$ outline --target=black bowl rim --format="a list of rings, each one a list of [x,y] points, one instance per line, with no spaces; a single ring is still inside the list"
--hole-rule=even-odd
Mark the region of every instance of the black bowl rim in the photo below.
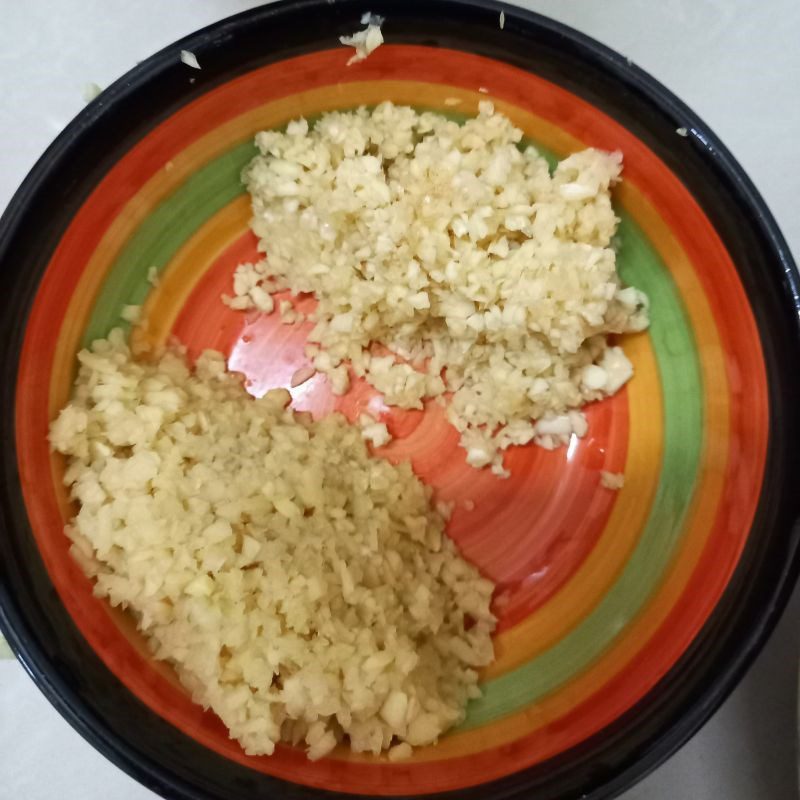
[[[283,0],[236,14],[209,25],[165,47],[127,72],[77,115],[44,152],[15,193],[0,220],[0,263],[4,260],[32,199],[41,191],[53,166],[112,105],[123,103],[129,93],[155,76],[183,50],[198,50],[229,28],[246,26],[255,19],[309,13],[335,2],[341,14],[356,18],[369,6],[389,17],[402,14],[401,7],[425,6],[436,14],[481,13],[505,16],[506,23],[555,33],[592,56],[617,82],[638,92],[672,118],[677,126],[686,127],[696,143],[735,186],[743,205],[752,212],[759,231],[769,243],[770,254],[782,270],[783,294],[790,296],[800,317],[800,275],[787,243],[762,197],[734,157],[698,115],[653,77],[614,50],[564,24],[529,10],[491,0],[386,0],[365,4],[363,0]],[[614,797],[655,769],[695,734],[733,690],[764,645],[786,607],[800,571],[800,531],[796,518],[788,537],[785,556],[770,597],[760,604],[746,639],[730,646],[716,678],[697,690],[671,718],[668,725],[641,745],[639,752],[612,774],[599,774],[580,796],[584,800]],[[162,765],[131,752],[125,741],[106,738],[92,715],[87,714],[77,694],[50,663],[9,592],[9,587],[0,579],[0,628],[23,667],[52,705],[94,747],[132,777],[166,796],[204,798],[211,796],[183,784]],[[2,387],[2,404],[14,403],[13,388]],[[525,796],[513,789],[493,795],[497,797]],[[334,796],[317,789],[314,796]],[[1,519],[3,537],[8,534]],[[795,333],[800,337],[800,318]]]

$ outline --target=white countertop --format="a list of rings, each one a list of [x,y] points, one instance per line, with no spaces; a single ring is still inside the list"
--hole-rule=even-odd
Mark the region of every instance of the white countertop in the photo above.
[[[659,0],[521,0],[519,4],[566,22],[622,52],[665,84],[704,118],[738,158],[765,197],[796,256],[800,258],[800,216],[794,201],[800,170],[800,6],[797,0]],[[140,60],[174,40],[217,19],[260,4],[241,0],[6,0],[0,25],[0,208],[4,207],[36,158],[82,106],[82,87],[91,81],[106,86]],[[623,797],[631,800],[797,800],[797,674],[800,649],[800,595],[797,591],[776,633],[742,684],[703,730],[674,757]],[[0,798],[47,800],[57,793],[59,800],[144,800],[156,798],[96,753],[46,702],[16,661],[0,661]]]

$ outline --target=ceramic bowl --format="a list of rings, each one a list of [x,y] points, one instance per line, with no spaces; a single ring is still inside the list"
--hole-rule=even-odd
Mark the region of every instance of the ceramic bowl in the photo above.
[[[450,0],[383,0],[379,3],[308,1],[269,5],[213,25],[143,62],[89,105],[46,152],[17,193],[0,223],[2,410],[0,597],[2,626],[21,661],[57,709],[104,754],[155,791],[174,798],[300,798],[347,795],[559,798],[610,797],[655,766],[697,730],[739,679],[773,626],[798,572],[798,410],[800,404],[797,270],[765,204],[725,148],[697,116],[640,69],[592,40],[545,18],[500,4]],[[449,530],[466,555],[498,583],[497,661],[482,675],[483,694],[460,727],[401,764],[339,750],[312,764],[300,750],[280,746],[273,757],[247,757],[215,716],[192,703],[167,665],[154,662],[128,616],[93,597],[90,583],[71,559],[62,526],[73,512],[61,483],[63,464],[47,449],[47,424],[69,396],[77,349],[117,325],[122,304],[143,303],[147,324],[130,332],[157,345],[176,335],[194,353],[207,346],[223,350],[255,394],[287,383],[303,360],[304,327],[281,326],[273,316],[235,314],[219,302],[235,266],[257,254],[240,170],[254,154],[253,135],[295,119],[387,100],[468,117],[488,98],[550,159],[590,146],[624,153],[624,180],[616,191],[620,275],[651,297],[651,328],[624,341],[637,375],[623,392],[588,409],[590,435],[554,452],[528,446],[508,452],[509,480],[467,468],[454,432],[435,403],[423,412],[379,409],[396,437],[386,457],[411,460],[416,473],[457,505]],[[363,383],[335,399],[320,376],[293,390],[294,406],[318,414],[376,409],[375,393]],[[383,13],[386,43],[362,63],[351,66],[337,35],[354,32],[364,11]],[[614,493],[600,485],[600,471],[625,472],[625,487]],[[180,62],[182,48],[196,54],[200,70]],[[157,288],[146,281],[152,265],[160,272]]]

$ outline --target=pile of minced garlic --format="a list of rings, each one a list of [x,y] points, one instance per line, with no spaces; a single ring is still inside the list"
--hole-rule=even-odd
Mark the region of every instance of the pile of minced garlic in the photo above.
[[[382,393],[388,405],[419,409],[424,399],[447,394],[448,419],[459,430],[468,463],[504,475],[503,450],[513,444],[537,443],[549,449],[587,432],[581,405],[616,393],[632,375],[632,366],[620,347],[609,345],[607,335],[642,330],[648,325],[646,297],[638,290],[620,285],[612,242],[618,223],[609,191],[621,174],[621,155],[590,149],[567,157],[552,171],[533,147],[520,148],[523,133],[485,101],[478,116],[460,125],[441,115],[383,103],[371,110],[325,113],[311,129],[303,118],[290,123],[284,132],[265,131],[255,137],[259,153],[242,176],[252,198],[253,226],[266,259],[238,267],[229,306],[272,312],[274,292],[312,293],[318,300],[307,356],[330,380],[335,394],[348,391],[351,369]]]
[[[226,372],[222,355],[206,351],[191,369],[180,351],[170,351],[148,361],[135,361],[120,330],[82,351],[73,397],[50,427],[51,446],[66,456],[65,482],[80,507],[67,529],[75,557],[95,583],[96,594],[132,612],[157,658],[171,662],[197,702],[214,710],[249,754],[271,754],[277,742],[305,743],[310,758],[320,758],[345,739],[355,751],[388,752],[391,759],[408,757],[413,746],[429,744],[464,717],[467,699],[479,695],[477,669],[491,661],[494,618],[488,608],[494,585],[460,557],[426,488],[405,463],[396,466],[369,453],[360,429],[335,414],[319,421],[288,409],[289,392],[277,389],[256,400],[246,393],[240,376]]]

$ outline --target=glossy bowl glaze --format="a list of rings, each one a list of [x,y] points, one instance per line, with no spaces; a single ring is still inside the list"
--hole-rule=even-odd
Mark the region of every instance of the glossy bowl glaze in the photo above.
[[[143,62],[86,109],[51,148],[16,195],[0,227],[0,261],[7,286],[3,301],[3,464],[0,596],[2,623],[16,652],[51,701],[96,746],[145,784],[171,797],[206,798],[424,795],[445,792],[471,798],[610,796],[652,767],[690,736],[732,687],[776,620],[796,575],[798,499],[791,486],[797,471],[800,348],[796,269],[766,208],[740,169],[701,121],[653,80],[600,45],[541,17],[493,4],[435,0],[381,3],[387,44],[352,68],[336,36],[357,29],[364,3],[314,1],[267,6],[213,26]],[[93,597],[90,583],[69,556],[63,525],[73,512],[61,482],[63,463],[47,449],[46,426],[69,396],[77,349],[117,325],[122,305],[143,301],[145,321],[130,336],[158,344],[176,335],[195,354],[207,346],[223,350],[254,394],[288,383],[303,357],[305,327],[282,326],[274,316],[234,313],[219,302],[236,264],[257,257],[240,170],[254,154],[253,134],[303,116],[387,100],[467,116],[488,97],[551,159],[588,146],[624,152],[624,180],[617,191],[620,273],[650,296],[652,327],[624,342],[637,374],[623,393],[589,408],[590,435],[552,453],[531,446],[508,451],[509,480],[467,468],[454,431],[434,403],[421,412],[388,409],[366,383],[335,399],[321,375],[292,390],[295,406],[321,415],[337,408],[352,418],[365,408],[383,416],[396,439],[384,452],[392,460],[410,459],[416,472],[457,508],[448,530],[466,555],[497,583],[497,660],[482,676],[483,693],[459,728],[400,764],[341,749],[313,764],[298,750],[281,746],[273,757],[247,757],[214,715],[193,704],[168,666],[152,661],[130,618]],[[600,470],[625,473],[626,485],[618,494],[601,487]],[[179,50],[193,50],[203,69],[182,65]],[[152,265],[161,277],[155,289],[146,280]]]

